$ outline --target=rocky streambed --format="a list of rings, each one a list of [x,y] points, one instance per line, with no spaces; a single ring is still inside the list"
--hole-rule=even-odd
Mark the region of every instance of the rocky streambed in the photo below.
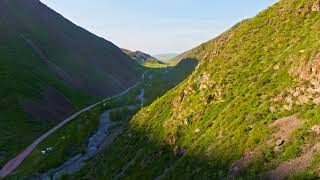
[[[89,159],[93,158],[99,151],[111,144],[118,135],[122,133],[122,128],[118,126],[119,127],[114,129],[112,128],[120,123],[112,122],[110,120],[110,112],[115,111],[120,108],[116,108],[107,111],[103,113],[100,117],[100,121],[99,126],[94,134],[89,138],[85,153],[83,154],[79,154],[70,159],[60,166],[47,172],[47,173],[43,174],[35,179],[48,180],[52,180],[50,179],[56,180],[63,175],[68,174],[66,175],[71,175],[81,170],[81,169]],[[140,95],[137,96],[137,98],[140,102],[141,108],[143,105],[144,95],[144,91],[142,88]],[[128,110],[133,110],[137,108],[136,106],[127,106]]]
[[[40,179],[44,180],[57,179],[62,175],[67,174],[71,175],[79,171],[83,166],[85,162],[96,155],[101,147],[108,137],[109,133],[109,130],[112,125],[111,120],[110,122],[109,113],[113,110],[109,110],[105,112],[100,116],[100,123],[98,128],[96,132],[89,138],[85,154],[79,154],[70,159],[62,165],[59,167],[51,170],[45,174],[42,175]]]

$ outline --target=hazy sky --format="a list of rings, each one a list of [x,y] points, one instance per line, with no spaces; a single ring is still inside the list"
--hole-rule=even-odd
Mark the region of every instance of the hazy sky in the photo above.
[[[151,54],[170,53],[180,53],[196,46],[201,43],[211,39],[223,32],[236,23],[243,19],[251,17],[255,15],[260,11],[275,3],[278,0],[175,0],[40,0],[76,24],[114,43],[121,48],[126,48],[132,50],[140,50]]]

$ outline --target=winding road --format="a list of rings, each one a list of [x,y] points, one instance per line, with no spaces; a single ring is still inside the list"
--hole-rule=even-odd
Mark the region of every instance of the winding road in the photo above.
[[[6,163],[4,167],[0,170],[0,178],[3,178],[7,176],[16,169],[31,152],[45,139],[53,133],[68,123],[73,120],[80,115],[80,114],[90,110],[100,104],[101,102],[92,105],[85,108],[69,117],[59,124],[41,136],[37,139],[23,151],[13,159]],[[102,101],[103,102],[102,103],[111,99],[114,98],[121,96],[125,94],[131,90],[137,87],[141,82],[138,82],[137,84],[129,88],[125,91],[117,95],[108,98]],[[142,82],[144,79],[145,73],[143,73],[142,76]]]
[[[97,155],[97,153],[112,143],[122,132],[122,128],[118,128],[111,130],[109,128],[116,124],[115,122],[111,122],[110,117],[110,113],[119,109],[126,107],[130,110],[134,110],[143,106],[144,98],[144,91],[143,88],[137,98],[140,102],[139,106],[129,105],[108,110],[103,113],[100,117],[100,123],[98,127],[96,132],[89,138],[85,153],[77,155],[67,161],[63,164],[56,168],[50,170],[44,174],[39,176],[39,179],[43,180],[47,180],[51,179],[54,180],[58,180],[62,175],[66,174],[71,175],[81,170],[87,160]]]

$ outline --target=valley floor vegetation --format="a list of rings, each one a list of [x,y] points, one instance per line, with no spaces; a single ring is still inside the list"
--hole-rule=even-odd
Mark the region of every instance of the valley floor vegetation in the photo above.
[[[71,158],[86,151],[88,140],[98,127],[101,114],[111,109],[115,109],[109,113],[110,119],[113,122],[118,123],[117,126],[126,126],[127,122],[141,109],[141,103],[138,97],[141,95],[141,90],[145,91],[143,95],[144,106],[146,106],[156,99],[185,78],[193,70],[197,63],[198,62],[190,61],[187,62],[183,62],[175,67],[157,68],[145,68],[144,80],[136,87],[120,97],[114,98],[99,105],[92,110],[84,113],[49,137],[40,144],[22,164],[18,167],[16,171],[11,174],[9,178],[26,178],[32,176],[36,177],[47,172],[52,169],[58,167]]]

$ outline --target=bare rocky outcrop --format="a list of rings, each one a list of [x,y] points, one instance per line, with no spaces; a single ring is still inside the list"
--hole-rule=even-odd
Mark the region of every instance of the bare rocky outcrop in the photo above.
[[[213,86],[213,82],[210,79],[211,75],[210,74],[206,72],[207,73],[205,73],[198,77],[197,82],[197,86],[198,86],[200,90],[205,89],[211,88]]]
[[[257,148],[251,151],[246,152],[242,158],[234,162],[231,166],[228,173],[228,179],[235,179],[238,173],[242,170],[248,167],[252,161],[260,152],[260,148]]]
[[[316,0],[312,6],[311,10],[314,11],[318,12],[319,10],[320,12],[320,0]]]
[[[310,103],[317,105],[320,105],[320,53],[318,53],[313,59],[312,61],[303,63],[296,67],[290,68],[289,72],[297,81],[296,85],[292,87],[288,87],[285,91],[275,96],[272,100],[277,103],[278,104],[269,108],[271,112],[282,110],[286,110],[290,111],[294,105],[302,105]]]
[[[185,154],[186,150],[178,146],[175,146],[174,151],[173,149],[174,154],[176,157],[183,156]]]
[[[270,125],[269,126],[270,129],[275,129],[275,131],[272,135],[272,138],[266,142],[268,143],[267,144],[273,145],[276,139],[278,143],[275,143],[276,144],[281,145],[288,142],[290,138],[293,131],[301,127],[302,127],[303,123],[298,119],[298,114],[295,114],[295,115],[277,120]]]
[[[176,136],[172,135],[170,135],[165,139],[165,143],[169,145],[174,145],[175,144],[177,140]]]
[[[319,134],[320,134],[320,125],[314,125],[311,129],[311,131],[316,133]]]
[[[294,159],[281,163],[279,166],[263,175],[263,176],[273,180],[282,180],[294,173],[300,172],[306,169],[310,164],[315,154],[320,151],[320,143],[318,143],[307,149],[302,153],[302,155]]]
[[[289,142],[290,139],[293,131],[301,127],[303,123],[298,119],[298,114],[295,114],[295,115],[288,117],[276,120],[271,124],[269,126],[270,129],[274,131],[269,139],[267,139],[265,143],[269,146],[274,147],[275,151],[276,151],[280,150],[283,145]],[[260,154],[262,153],[260,145],[254,149],[247,151],[242,158],[234,162],[230,167],[228,175],[229,179],[235,179],[235,178],[240,171],[245,169],[249,167],[251,162]]]
[[[201,132],[201,130],[202,129],[199,128],[195,129],[194,133],[195,132],[197,134]]]

